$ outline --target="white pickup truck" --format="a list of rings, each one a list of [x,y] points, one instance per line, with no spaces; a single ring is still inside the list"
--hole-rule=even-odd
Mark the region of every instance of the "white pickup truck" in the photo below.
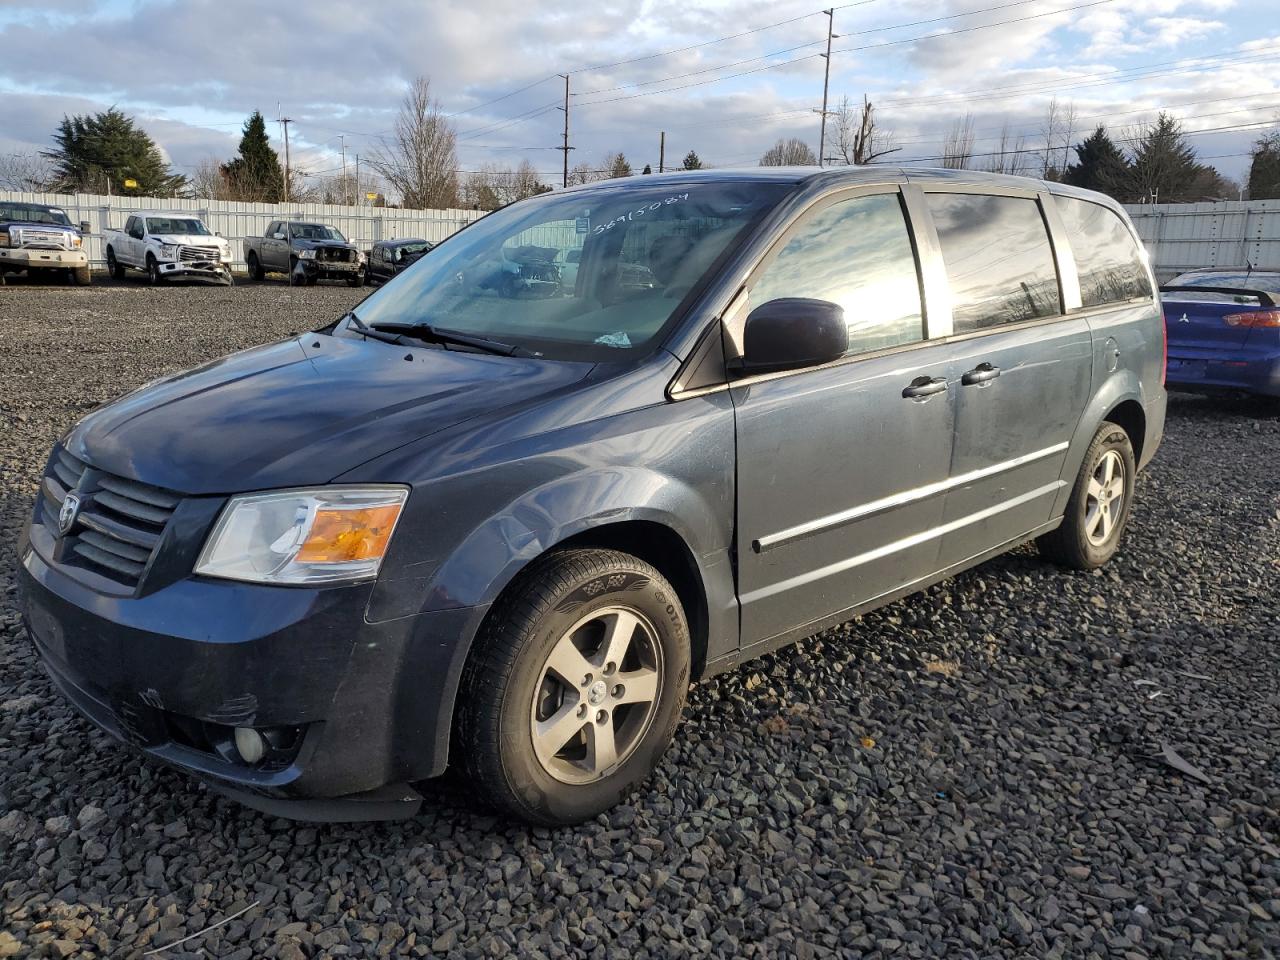
[[[106,229],[103,234],[109,271],[114,279],[123,279],[130,268],[146,272],[150,284],[156,285],[170,278],[185,278],[211,280],[227,284],[232,282],[230,267],[231,253],[228,241],[210,231],[199,217],[189,212],[143,211],[129,216],[122,230]]]

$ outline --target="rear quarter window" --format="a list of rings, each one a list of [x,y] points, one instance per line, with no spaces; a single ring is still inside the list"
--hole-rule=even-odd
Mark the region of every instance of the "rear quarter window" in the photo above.
[[[936,227],[952,296],[954,333],[960,334],[1001,325],[1060,315],[1062,311],[1056,267],[1047,229],[1038,203],[1035,199],[978,194],[938,194],[928,195],[928,205]]]
[[[1059,196],[1056,204],[1064,224],[1076,264],[1083,308],[1150,298],[1152,291],[1143,255],[1136,240],[1118,215],[1103,205],[1084,200]]]

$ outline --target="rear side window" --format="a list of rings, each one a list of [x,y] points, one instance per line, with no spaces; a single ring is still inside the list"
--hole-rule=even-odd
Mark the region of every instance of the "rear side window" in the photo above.
[[[1060,315],[1062,311],[1057,274],[1047,229],[1037,201],[1032,199],[972,194],[928,194],[928,202],[937,230],[952,295],[954,333],[959,334],[1004,324]]]
[[[849,354],[870,352],[923,339],[920,290],[915,255],[898,194],[863,196],[838,202],[812,216],[792,235],[774,261],[766,266],[752,287],[751,302],[753,308],[774,299],[797,297],[827,300],[841,305],[849,328]]]
[[[1082,306],[1091,307],[1151,297],[1152,291],[1142,254],[1137,243],[1118,215],[1103,205],[1073,198],[1059,197],[1055,199],[1073,252],[1079,278]]]

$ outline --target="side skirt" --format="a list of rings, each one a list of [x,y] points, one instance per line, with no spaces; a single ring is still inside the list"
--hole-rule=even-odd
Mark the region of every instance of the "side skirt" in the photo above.
[[[707,663],[701,679],[734,669],[740,664],[767,654],[831,627],[925,589],[1051,531],[1061,525],[1063,518],[1059,517],[1027,533],[988,550],[981,552],[948,567],[876,597],[754,643],[734,653]]]

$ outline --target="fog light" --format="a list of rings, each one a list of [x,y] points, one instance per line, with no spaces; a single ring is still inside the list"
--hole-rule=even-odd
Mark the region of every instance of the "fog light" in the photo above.
[[[244,762],[248,764],[255,764],[262,760],[267,750],[267,743],[261,734],[252,728],[244,727],[237,727],[234,731],[234,740],[237,751]]]

